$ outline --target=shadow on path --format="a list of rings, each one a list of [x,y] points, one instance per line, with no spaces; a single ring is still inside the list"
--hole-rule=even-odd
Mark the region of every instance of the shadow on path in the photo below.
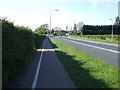
[[[82,67],[83,64],[85,64],[81,62],[74,59],[75,56],[68,55],[64,52],[60,51],[56,51],[56,53],[59,59],[63,64],[66,70],[73,81],[77,88],[108,88],[108,87],[102,79],[97,79],[90,75],[90,71]],[[56,44],[55,44],[50,41],[52,45],[52,47],[55,48],[53,49],[58,48]]]

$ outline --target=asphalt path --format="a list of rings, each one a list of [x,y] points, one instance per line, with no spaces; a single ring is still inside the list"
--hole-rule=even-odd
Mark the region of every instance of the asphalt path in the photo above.
[[[39,90],[41,88],[77,88],[74,85],[74,84],[69,76],[61,62],[59,60],[54,50],[55,49],[52,49],[51,45],[47,37],[46,37],[44,41],[42,43],[39,49],[37,49],[37,52],[33,54],[32,60],[30,65],[28,67],[26,72],[15,77],[11,82],[11,88],[32,88],[32,90],[37,90],[35,89]]]
[[[89,55],[103,60],[107,63],[111,65],[116,67],[120,67],[119,65],[118,58],[119,60],[118,56],[120,55],[120,52],[117,44],[113,44],[101,43],[93,41],[84,40],[69,38],[63,37],[57,38],[59,37],[50,37],[52,38],[62,42],[75,48],[78,50],[83,52]]]
[[[75,87],[72,81],[66,71],[64,67],[60,61],[59,60],[54,50],[53,50],[49,41],[48,38],[46,38],[45,43],[44,51],[42,59],[41,66],[39,74],[38,78],[39,76],[37,83],[36,88],[75,88]]]

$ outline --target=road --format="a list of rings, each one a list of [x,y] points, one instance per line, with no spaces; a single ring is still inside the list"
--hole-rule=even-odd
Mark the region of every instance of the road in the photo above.
[[[118,45],[116,44],[110,44],[97,42],[93,41],[83,40],[71,38],[61,37],[60,38],[56,37],[50,37],[52,38],[62,42],[75,48],[78,50],[83,52],[89,55],[103,60],[107,63],[118,68],[119,67],[120,67],[118,64],[119,63],[118,60],[119,59],[118,56],[120,55],[120,51],[118,51]]]

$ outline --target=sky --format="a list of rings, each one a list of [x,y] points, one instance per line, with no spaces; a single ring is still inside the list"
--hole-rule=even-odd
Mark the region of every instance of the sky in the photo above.
[[[112,19],[114,23],[115,19],[118,15],[118,1],[120,0],[0,0],[0,17],[6,17],[16,25],[22,25],[31,28],[33,31],[38,27],[43,24],[50,24],[50,11],[51,13],[51,26],[52,28],[57,27],[59,27],[65,30],[66,28],[66,26],[71,27],[73,27],[74,23],[82,22],[86,25],[108,25],[112,24],[112,21],[109,20]],[[54,11],[54,9],[59,9],[59,11]]]

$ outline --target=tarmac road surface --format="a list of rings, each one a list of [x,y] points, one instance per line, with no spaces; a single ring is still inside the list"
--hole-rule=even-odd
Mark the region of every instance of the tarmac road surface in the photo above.
[[[89,55],[103,60],[107,63],[116,67],[120,67],[118,64],[119,64],[118,59],[119,59],[118,56],[120,56],[120,51],[117,44],[111,44],[99,42],[91,41],[87,40],[83,40],[71,38],[62,37],[60,38],[56,37],[52,37],[50,38],[55,39],[64,43],[77,49],[78,50],[79,50]]]

